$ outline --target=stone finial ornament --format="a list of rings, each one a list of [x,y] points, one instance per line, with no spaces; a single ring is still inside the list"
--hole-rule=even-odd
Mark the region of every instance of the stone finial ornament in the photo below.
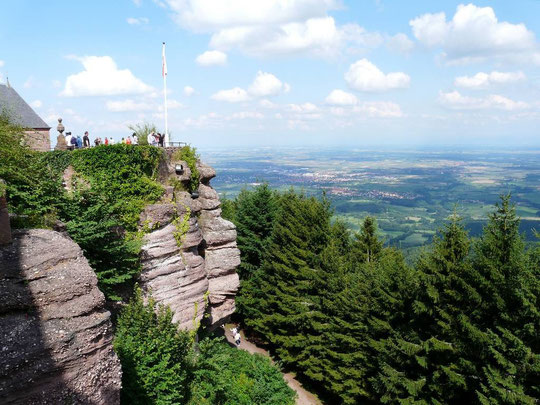
[[[59,134],[57,137],[57,143],[55,147],[55,150],[67,150],[67,145],[63,133],[65,129],[64,125],[62,123],[62,118],[58,118],[59,125],[58,123],[57,128],[57,132],[58,130]]]

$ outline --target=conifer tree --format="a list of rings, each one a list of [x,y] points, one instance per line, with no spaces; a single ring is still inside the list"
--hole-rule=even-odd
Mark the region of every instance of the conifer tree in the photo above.
[[[475,320],[479,329],[485,331],[488,338],[484,340],[482,350],[474,353],[480,379],[480,385],[477,390],[478,398],[481,403],[534,403],[534,397],[538,395],[538,378],[540,374],[540,354],[538,350],[540,339],[538,332],[539,319],[538,300],[531,278],[531,272],[524,249],[524,243],[519,231],[519,221],[509,195],[503,195],[495,210],[490,216],[481,238],[476,247],[473,263],[479,274],[478,289],[482,297],[481,312]]]
[[[377,226],[375,218],[369,216],[364,219],[360,232],[355,235],[355,240],[352,246],[352,251],[355,256],[357,261],[362,262],[373,262],[377,259],[383,248],[383,242],[377,237]]]
[[[241,252],[241,264],[237,271],[242,280],[250,278],[253,272],[261,265],[267,240],[271,233],[274,221],[276,209],[276,197],[266,183],[258,186],[252,191],[243,190],[237,198],[235,214],[235,223],[237,227],[237,235],[238,246]]]
[[[246,325],[267,339],[275,348],[281,360],[286,364],[294,364],[302,361],[309,337],[313,332],[314,323],[319,317],[315,287],[315,281],[320,260],[319,256],[326,246],[328,241],[331,214],[328,202],[306,197],[291,191],[280,197],[279,209],[269,242],[267,258],[246,284],[242,295],[238,300],[238,305],[245,316]]]

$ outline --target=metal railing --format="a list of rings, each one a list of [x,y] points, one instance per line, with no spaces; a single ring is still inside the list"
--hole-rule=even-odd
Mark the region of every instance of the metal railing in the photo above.
[[[184,147],[188,145],[186,142],[168,142],[168,145],[165,147]]]

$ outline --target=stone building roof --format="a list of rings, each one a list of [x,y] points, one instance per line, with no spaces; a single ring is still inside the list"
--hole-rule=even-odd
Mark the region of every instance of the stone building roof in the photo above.
[[[46,130],[50,129],[50,126],[45,123],[37,114],[23,99],[11,86],[0,84],[0,112],[7,112],[9,115],[11,120],[14,124],[22,126],[24,128]]]

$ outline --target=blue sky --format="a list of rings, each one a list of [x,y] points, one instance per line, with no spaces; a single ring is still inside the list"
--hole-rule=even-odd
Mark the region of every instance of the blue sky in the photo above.
[[[343,146],[405,145],[540,146],[539,126],[540,120],[540,0],[456,2],[452,1],[326,0],[132,0],[82,2],[72,1],[5,0],[0,11],[0,82],[8,77],[11,84],[53,128],[61,116],[67,129],[79,134],[88,129],[92,136],[112,136],[118,139],[129,134],[128,125],[144,121],[154,122],[163,130],[163,85],[161,73],[161,42],[167,43],[169,127],[173,140],[190,142],[196,146],[322,145]]]

